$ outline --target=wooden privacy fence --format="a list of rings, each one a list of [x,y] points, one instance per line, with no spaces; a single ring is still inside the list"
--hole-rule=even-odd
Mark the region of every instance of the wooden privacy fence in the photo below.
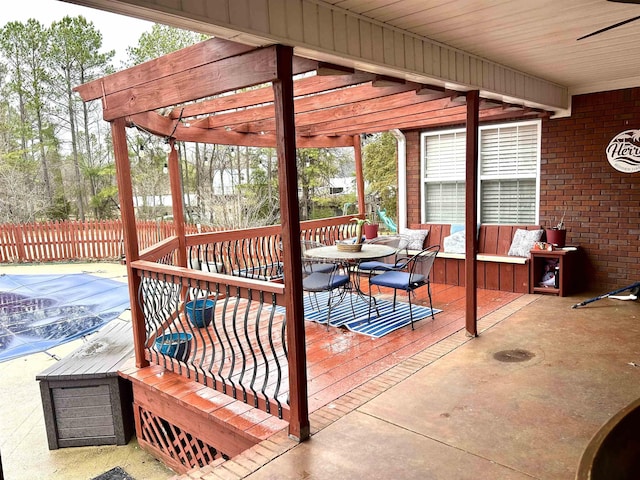
[[[67,221],[21,224],[0,224],[0,263],[27,262],[41,262],[73,260],[121,259],[124,253],[122,220],[104,220],[102,221]],[[174,222],[154,221],[141,221],[136,224],[140,249],[147,248],[175,234]],[[198,228],[194,225],[186,225],[186,233],[198,233]]]

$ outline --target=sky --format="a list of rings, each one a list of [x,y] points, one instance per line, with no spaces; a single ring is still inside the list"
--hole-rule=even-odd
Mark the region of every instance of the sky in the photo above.
[[[56,0],[24,0],[14,1],[3,0],[3,4],[0,10],[0,27],[11,21],[26,22],[30,17],[39,20],[44,26],[49,27],[53,21],[61,20],[65,15],[74,16],[82,15],[93,24],[103,35],[103,47],[102,51],[115,50],[116,54],[113,65],[117,66],[126,59],[126,47],[137,45],[139,37],[144,31],[151,31],[152,23],[130,17],[114,14],[100,10],[84,7]]]

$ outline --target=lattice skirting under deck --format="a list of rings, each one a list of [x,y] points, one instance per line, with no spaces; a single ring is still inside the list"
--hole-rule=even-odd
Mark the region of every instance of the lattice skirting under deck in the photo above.
[[[180,474],[196,467],[202,467],[211,463],[218,458],[229,458],[213,446],[198,438],[193,434],[178,427],[149,411],[140,405],[134,403],[134,412],[139,444],[144,447],[151,450],[169,466]]]

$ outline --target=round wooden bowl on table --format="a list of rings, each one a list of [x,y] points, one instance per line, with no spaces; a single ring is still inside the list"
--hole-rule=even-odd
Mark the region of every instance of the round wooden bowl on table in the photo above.
[[[347,252],[360,252],[362,248],[362,244],[339,243],[336,244],[338,251]]]

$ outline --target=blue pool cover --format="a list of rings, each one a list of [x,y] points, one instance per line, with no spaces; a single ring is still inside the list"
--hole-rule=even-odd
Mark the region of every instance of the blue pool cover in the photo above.
[[[83,273],[81,274],[49,275],[0,275],[0,362],[37,352],[45,351],[50,348],[76,339],[95,331],[108,322],[116,318],[129,307],[128,283]]]

